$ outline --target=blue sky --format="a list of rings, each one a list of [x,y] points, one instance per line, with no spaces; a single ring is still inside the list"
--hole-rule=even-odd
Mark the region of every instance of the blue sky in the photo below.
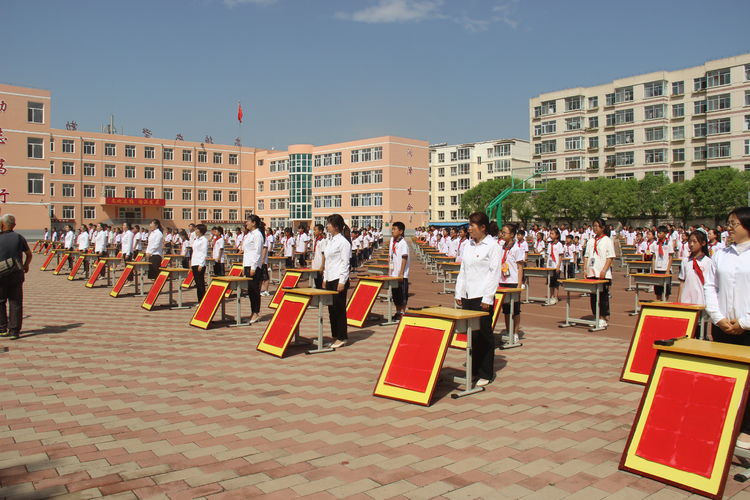
[[[171,138],[181,132],[186,140],[199,140],[210,134],[217,143],[231,143],[238,134],[236,103],[241,99],[246,119],[241,131],[244,145],[281,149],[296,143],[324,144],[388,134],[439,142],[457,143],[504,137],[528,138],[528,99],[541,92],[605,82],[620,77],[664,69],[676,69],[750,51],[746,26],[750,13],[748,0],[712,1],[410,0],[2,0],[3,50],[0,82],[48,89],[53,92],[52,126],[59,127],[74,119],[81,129],[97,131],[112,113],[125,133],[137,135],[146,126],[158,137]]]

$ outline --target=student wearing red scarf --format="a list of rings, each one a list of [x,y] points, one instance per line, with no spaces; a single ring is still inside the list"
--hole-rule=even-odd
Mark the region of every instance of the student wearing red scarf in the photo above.
[[[658,226],[657,233],[657,240],[651,244],[651,251],[653,255],[653,265],[654,273],[659,274],[671,274],[672,258],[674,251],[672,244],[672,240],[669,239],[667,226]],[[657,300],[661,301],[663,297],[668,301],[671,294],[671,284],[667,282],[666,289],[666,294],[663,286],[654,286],[654,290]]]
[[[713,276],[715,272],[715,267],[712,259],[708,257],[707,238],[705,231],[698,230],[690,234],[687,241],[689,247],[690,253],[688,257],[682,259],[679,277],[681,284],[679,293],[678,302],[692,304],[705,305],[705,296],[703,288],[707,278],[713,281]]]
[[[583,266],[586,278],[593,279],[603,279],[609,282],[603,289],[599,296],[599,305],[602,318],[598,326],[606,328],[610,317],[609,289],[611,285],[612,275],[612,263],[615,257],[614,245],[610,237],[605,234],[605,224],[603,219],[596,219],[592,225],[594,233],[594,237],[587,240]],[[590,302],[592,313],[595,313],[596,307],[596,294],[590,295]]]
[[[312,261],[311,268],[314,269],[322,270],[324,266],[324,251],[327,240],[325,238],[323,224],[316,224],[313,228],[312,255]],[[319,289],[323,288],[322,284],[323,280],[322,271],[319,271],[314,279],[315,287]]]

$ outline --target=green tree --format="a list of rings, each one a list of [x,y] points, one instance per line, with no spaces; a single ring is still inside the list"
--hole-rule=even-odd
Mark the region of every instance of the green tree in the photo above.
[[[638,182],[639,188],[638,196],[640,205],[642,209],[641,213],[651,218],[653,224],[656,224],[659,216],[664,215],[665,211],[665,198],[663,192],[664,187],[669,183],[669,179],[664,175],[655,175],[647,174],[643,179]]]
[[[730,166],[716,169],[705,170],[698,173],[689,185],[689,191],[692,195],[696,211],[705,216],[713,217],[715,224],[725,219],[728,213],[738,206],[743,206],[747,204],[748,183],[748,177]]]
[[[581,187],[583,195],[581,203],[583,215],[587,221],[591,221],[602,216],[609,211],[610,202],[612,195],[612,184],[617,181],[603,178],[599,178],[594,180],[583,182]]]
[[[468,214],[478,211],[485,211],[488,204],[504,190],[510,186],[511,180],[507,179],[493,179],[481,182],[463,194],[461,202],[461,209]],[[510,211],[506,211],[506,205],[507,201],[503,203],[503,213],[510,214]],[[507,204],[509,210],[511,204]],[[495,214],[487,214],[491,217]]]
[[[528,226],[529,222],[533,220],[535,213],[534,204],[531,193],[515,193],[509,198],[512,198],[511,203],[516,216],[520,221],[524,227]],[[510,219],[509,215],[506,219]]]
[[[556,218],[558,213],[557,202],[557,189],[556,185],[561,181],[556,180],[552,180],[547,183],[546,190],[540,192],[533,197],[533,205],[536,217],[548,225]]]
[[[624,225],[627,225],[629,219],[636,217],[641,214],[641,209],[639,199],[639,183],[634,179],[622,180],[620,179],[610,180],[608,188],[610,194],[606,211],[611,217],[617,220]]]
[[[690,185],[693,181],[685,181],[683,182],[676,182],[666,185],[663,190],[663,194],[665,199],[665,206],[667,211],[675,220],[679,220],[683,226],[687,226],[687,220],[696,213]]]

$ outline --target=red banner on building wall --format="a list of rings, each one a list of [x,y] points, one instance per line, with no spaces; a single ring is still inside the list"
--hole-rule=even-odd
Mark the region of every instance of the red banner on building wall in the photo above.
[[[135,206],[165,206],[167,200],[163,199],[129,198],[111,197],[105,197],[105,205]]]

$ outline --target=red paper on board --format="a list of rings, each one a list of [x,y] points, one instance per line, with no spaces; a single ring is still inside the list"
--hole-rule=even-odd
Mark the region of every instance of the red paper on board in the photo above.
[[[460,342],[467,343],[467,336],[466,332],[462,332],[464,333],[456,333],[454,337],[454,341],[456,342]]]
[[[196,312],[193,318],[193,320],[209,323],[212,318],[219,301],[222,300],[225,289],[224,284],[216,284],[212,283],[208,288],[205,295],[200,303]]]
[[[54,253],[50,252],[44,262],[42,266],[41,265],[41,270],[46,270],[47,266],[48,267],[54,256]]]
[[[126,265],[116,283],[111,293],[119,294],[126,283],[133,270],[134,269],[132,265]]]
[[[68,254],[64,254],[63,257],[58,264],[53,272],[56,275],[60,273],[64,265],[68,260],[70,258]]]
[[[81,256],[79,256],[69,274],[69,279],[73,279],[77,273],[85,259],[85,257]]]
[[[87,287],[92,288],[105,266],[105,261],[99,260],[93,271],[86,284]]]
[[[268,331],[264,337],[264,344],[279,348],[283,348],[293,334],[295,325],[298,317],[307,304],[306,303],[288,300],[283,302],[275,314]]]
[[[168,272],[160,272],[160,273],[155,280],[144,302],[146,304],[153,306],[167,280],[168,276]]]
[[[170,263],[170,258],[168,257],[163,257],[163,258],[160,263],[160,266],[158,267],[168,267]]]
[[[710,477],[714,466],[723,428],[734,388],[737,380],[733,378],[666,367],[662,371],[636,453],[640,457],[653,462],[706,477]]]
[[[193,276],[192,270],[190,270],[187,274],[182,284],[180,285],[184,288],[188,288],[192,285],[194,277]]]
[[[243,276],[244,268],[241,266],[233,266],[229,271],[227,275],[231,277],[239,277]],[[229,298],[232,292],[232,288],[228,288],[226,292],[225,293],[225,298]]]
[[[669,339],[686,335],[689,322],[688,318],[677,318],[648,315],[644,317],[640,334],[636,346],[630,371],[648,376],[651,372],[657,355],[657,350],[653,348],[654,341]]]
[[[284,288],[292,288],[296,286],[300,279],[301,275],[296,273],[294,274],[285,274],[271,302],[272,304],[279,305],[285,293]]]
[[[347,318],[359,321],[363,321],[369,312],[375,296],[379,293],[381,286],[359,283],[356,293],[352,297],[347,309]]]
[[[385,384],[419,392],[425,392],[432,374],[436,358],[439,354],[445,331],[439,329],[410,325],[404,327],[384,381]]]

